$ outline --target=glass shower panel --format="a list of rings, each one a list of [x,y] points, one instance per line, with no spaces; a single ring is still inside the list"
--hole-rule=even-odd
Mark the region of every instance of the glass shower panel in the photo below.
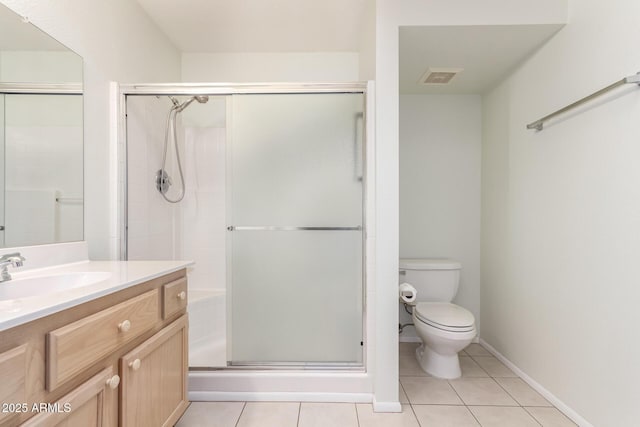
[[[362,94],[270,94],[266,95],[234,95],[232,101],[229,192],[230,198],[231,330],[231,364],[321,364],[358,365],[362,363],[363,218],[362,137],[364,98]]]
[[[235,364],[268,362],[320,364],[361,362],[362,320],[361,282],[362,242],[361,231],[239,231],[234,233],[233,250],[233,338],[232,359]]]

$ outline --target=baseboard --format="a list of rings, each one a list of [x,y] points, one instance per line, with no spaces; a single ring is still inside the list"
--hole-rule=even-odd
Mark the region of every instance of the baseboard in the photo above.
[[[402,412],[402,405],[398,402],[377,402],[374,397],[372,405],[374,412],[395,413]]]
[[[540,384],[530,377],[518,367],[509,360],[484,340],[480,338],[479,342],[484,347],[505,365],[513,371],[535,390],[539,393],[557,408],[561,412],[581,427],[593,427],[593,425],[586,420],[575,411],[563,402]]]
[[[205,391],[189,391],[188,396],[190,401],[201,401],[205,402],[212,401],[248,401],[257,402],[261,401],[296,402],[328,402],[351,403],[372,403],[373,399],[372,394],[366,393],[323,393],[301,392],[227,392]],[[394,413],[399,411],[390,411]]]

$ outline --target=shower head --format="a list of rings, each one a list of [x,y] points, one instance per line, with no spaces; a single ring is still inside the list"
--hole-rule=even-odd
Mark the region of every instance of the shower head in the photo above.
[[[208,102],[209,98],[208,96],[204,95],[197,95],[192,97],[187,101],[182,104],[178,105],[175,105],[174,108],[177,112],[181,112],[185,109],[195,100],[202,104]]]

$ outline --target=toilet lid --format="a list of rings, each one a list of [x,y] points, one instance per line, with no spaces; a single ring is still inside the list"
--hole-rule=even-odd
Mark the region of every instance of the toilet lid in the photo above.
[[[419,320],[438,328],[453,331],[465,332],[473,329],[475,321],[473,314],[467,310],[454,304],[439,302],[423,302],[417,304],[414,308],[414,313]]]

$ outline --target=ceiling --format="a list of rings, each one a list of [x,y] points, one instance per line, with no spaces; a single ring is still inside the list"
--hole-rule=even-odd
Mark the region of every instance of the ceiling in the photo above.
[[[184,52],[357,52],[365,6],[368,0],[236,0],[136,0],[155,23],[169,38],[177,48]]]
[[[143,9],[181,52],[219,53],[300,52],[357,52],[367,4],[374,0],[180,0],[137,0]],[[480,94],[493,87],[563,27],[559,24],[538,25],[466,26],[420,26],[400,28],[400,94]],[[417,82],[429,67],[434,68],[464,68],[447,86],[425,86]]]
[[[562,25],[546,25],[459,26],[401,27],[400,32],[400,47],[399,51],[400,61],[400,94],[480,94],[490,89],[500,81],[562,28]],[[464,68],[462,72],[455,76],[449,84],[441,86],[428,86],[418,83],[428,68]]]

